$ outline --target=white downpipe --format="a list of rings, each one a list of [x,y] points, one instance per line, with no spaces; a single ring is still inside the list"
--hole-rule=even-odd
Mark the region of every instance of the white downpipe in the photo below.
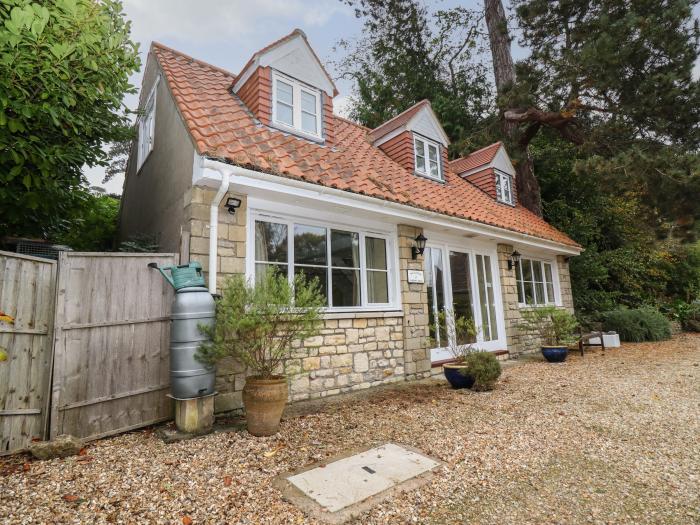
[[[217,273],[218,235],[218,215],[219,205],[228,191],[231,172],[231,170],[221,166],[221,164],[213,162],[208,159],[204,159],[203,167],[213,169],[219,172],[221,176],[221,181],[217,192],[214,197],[210,206],[210,224],[209,247],[209,290],[211,294],[216,294]]]

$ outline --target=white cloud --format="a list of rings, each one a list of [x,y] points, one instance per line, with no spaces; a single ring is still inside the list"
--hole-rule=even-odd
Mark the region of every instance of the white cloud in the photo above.
[[[225,42],[229,44],[241,44],[253,37],[257,40],[257,36],[261,31],[266,33],[269,28],[264,22],[275,21],[281,22],[291,30],[295,24],[306,26],[324,26],[335,13],[347,11],[347,7],[337,0],[256,0],[252,1],[200,0],[194,2],[190,0],[124,0],[124,10],[131,21],[133,38],[146,46],[154,39],[176,39],[180,41],[193,41],[200,45]]]

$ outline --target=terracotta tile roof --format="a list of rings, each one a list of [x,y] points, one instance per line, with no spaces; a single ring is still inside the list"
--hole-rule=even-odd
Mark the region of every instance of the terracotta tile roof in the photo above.
[[[385,122],[379,126],[373,129],[369,133],[369,138],[373,141],[382,136],[404,125],[425,106],[430,105],[429,100],[425,99],[420,101],[395,117]]]
[[[285,36],[255,52],[241,70],[241,72],[232,80],[232,85],[236,83],[247,69],[253,64],[257,57],[297,36],[300,36],[309,44],[306,34],[300,29],[296,28],[292,32]],[[332,78],[328,73],[320,60],[311,46],[309,45],[309,48],[313,54],[314,57],[325,74],[333,87],[334,92],[334,96],[337,96],[338,91]]]
[[[272,129],[257,122],[240,100],[229,91],[234,75],[154,42],[152,50],[160,65],[184,121],[201,155],[225,159],[236,165],[368,196],[494,226],[572,246],[578,246],[570,238],[521,206],[512,207],[498,203],[448,168],[445,174],[445,184],[411,174],[370,143],[367,128],[335,116],[336,144],[331,148]]]
[[[503,143],[499,141],[474,152],[466,157],[462,157],[449,162],[451,169],[457,173],[463,173],[473,169],[490,163],[495,157],[499,149]]]

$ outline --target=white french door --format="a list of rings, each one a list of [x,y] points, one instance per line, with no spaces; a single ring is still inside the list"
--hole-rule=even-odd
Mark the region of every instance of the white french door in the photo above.
[[[431,358],[433,362],[451,358],[449,347],[451,342],[461,345],[473,343],[475,347],[484,350],[497,350],[506,348],[503,317],[495,253],[469,249],[457,249],[447,245],[428,245],[424,254],[426,282],[428,290],[429,316],[431,343]],[[455,333],[448,333],[443,312],[447,309],[452,309],[456,318],[464,317],[473,319],[477,327],[476,341],[450,341],[455,338]]]

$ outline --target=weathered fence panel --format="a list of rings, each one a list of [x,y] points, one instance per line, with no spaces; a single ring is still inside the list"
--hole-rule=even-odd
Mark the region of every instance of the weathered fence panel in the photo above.
[[[175,254],[89,253],[62,252],[59,259],[55,323],[54,373],[50,430],[51,438],[64,433],[94,439],[172,418],[172,402],[167,396],[169,385],[169,314],[173,294],[158,272],[147,267],[147,263],[176,264]]]
[[[48,414],[52,352],[52,326],[54,307],[54,287],[56,272],[56,261],[0,251],[0,310],[16,319],[14,323],[0,322],[0,348],[6,358],[0,361],[0,455],[23,449],[34,438],[44,438],[48,421]]]

